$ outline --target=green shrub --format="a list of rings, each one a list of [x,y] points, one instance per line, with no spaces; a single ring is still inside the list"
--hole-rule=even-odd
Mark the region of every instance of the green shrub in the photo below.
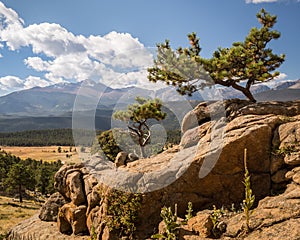
[[[96,142],[93,145],[91,149],[91,153],[93,154],[97,153],[100,149],[99,150],[99,146],[103,152],[108,159],[109,160],[113,162],[114,162],[117,155],[121,150],[114,138],[113,131],[114,130],[109,130],[102,132],[97,138]]]
[[[3,233],[5,234],[0,234],[0,240],[6,240],[9,234],[7,233]]]
[[[126,193],[119,190],[114,190],[109,193],[107,197],[108,201],[108,210],[107,225],[110,231],[116,231],[119,233],[119,237],[126,236],[133,240],[134,231],[135,233],[136,228],[135,224],[138,219],[138,213],[141,207],[142,199],[142,194]]]

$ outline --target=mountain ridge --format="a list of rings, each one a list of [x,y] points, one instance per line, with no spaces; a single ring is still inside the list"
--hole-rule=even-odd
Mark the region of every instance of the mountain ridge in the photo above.
[[[173,87],[169,87],[157,90],[149,90],[140,88],[130,87],[119,89],[115,89],[108,87],[103,84],[90,81],[83,83],[61,83],[45,87],[35,87],[31,89],[14,92],[4,96],[0,97],[0,132],[10,132],[28,130],[63,128],[72,128],[72,116],[75,100],[81,101],[76,107],[76,111],[81,114],[90,116],[91,112],[95,112],[95,100],[97,109],[95,114],[96,122],[96,128],[105,130],[110,128],[111,116],[113,109],[118,109],[125,108],[134,101],[135,96],[150,97],[157,97],[161,99],[168,109],[168,105],[171,111],[175,108],[179,111],[183,111],[181,104],[188,101],[191,106],[196,102],[204,101],[204,97],[198,92],[189,98],[179,95]],[[255,97],[259,102],[266,101],[290,101],[300,99],[300,80],[279,83],[271,88],[263,84],[258,84],[251,87]],[[224,99],[235,98],[245,99],[241,92],[235,90],[230,88],[218,88],[220,94]]]
[[[187,97],[175,94],[176,92],[172,86],[157,90],[152,90],[134,87],[114,89],[107,86],[101,83],[97,83],[89,80],[83,82],[71,83],[64,82],[44,87],[35,87],[30,89],[13,92],[7,95],[0,97],[0,114],[17,114],[26,116],[59,114],[72,111],[76,97],[80,96],[80,100],[84,102],[82,109],[90,109],[87,103],[95,101],[95,98],[100,98],[98,104],[98,108],[112,106],[120,103],[127,104],[132,103],[135,96],[153,97],[157,97],[165,101],[163,102],[192,100],[203,101],[204,99],[199,92],[194,93],[192,97]],[[295,99],[289,99],[289,93],[283,90],[291,89],[295,92],[300,91],[300,78],[299,80],[282,82],[276,85],[272,88],[264,84],[258,84],[253,86],[251,90],[258,97],[259,101],[284,99],[284,101]],[[243,93],[230,88],[220,88],[220,94],[224,99],[235,98],[239,98],[244,99]],[[279,96],[277,95],[286,95],[286,97]]]

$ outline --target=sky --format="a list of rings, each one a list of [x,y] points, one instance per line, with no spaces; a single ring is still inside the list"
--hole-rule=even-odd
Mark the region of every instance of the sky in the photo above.
[[[168,39],[175,50],[178,46],[188,47],[187,33],[197,32],[202,49],[201,56],[209,58],[218,47],[230,47],[233,42],[242,41],[252,27],[260,27],[255,15],[261,8],[265,8],[269,13],[277,15],[277,23],[274,28],[282,33],[280,39],[272,41],[269,46],[277,54],[286,54],[286,60],[280,68],[281,74],[277,80],[292,80],[300,78],[299,63],[300,49],[299,45],[300,33],[298,26],[300,22],[300,0],[294,0],[150,0],[88,0],[0,0],[0,96],[13,92],[38,86],[42,87],[63,82],[78,82],[88,79],[106,84],[111,87],[121,87],[136,86],[148,88],[155,88],[146,78],[146,69],[152,65],[156,44]]]

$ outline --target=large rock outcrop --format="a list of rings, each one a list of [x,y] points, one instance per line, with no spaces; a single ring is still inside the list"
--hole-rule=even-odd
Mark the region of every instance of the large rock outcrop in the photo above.
[[[114,165],[99,158],[89,160],[83,164],[62,167],[55,176],[55,186],[66,202],[59,210],[57,220],[57,229],[68,234],[91,234],[96,235],[98,239],[120,239],[120,232],[112,230],[107,223],[116,216],[111,216],[111,210],[113,186],[130,187],[134,190],[143,189],[140,202],[141,206],[138,212],[137,220],[135,224],[136,230],[134,239],[145,239],[158,230],[158,224],[161,220],[160,215],[160,209],[164,206],[173,206],[177,203],[179,216],[184,216],[189,200],[193,203],[194,212],[209,208],[214,205],[218,207],[229,206],[233,203],[237,206],[242,202],[244,195],[243,175],[244,171],[244,148],[248,149],[248,168],[251,174],[252,187],[259,209],[269,209],[273,206],[276,213],[281,206],[274,204],[272,198],[264,198],[273,194],[285,192],[286,195],[276,196],[284,202],[294,202],[299,201],[300,168],[299,151],[300,101],[281,103],[274,102],[253,104],[243,100],[230,100],[221,105],[217,102],[203,103],[186,115],[182,127],[184,133],[180,145],[148,159],[141,159],[116,169]],[[239,236],[241,229],[234,224],[234,220],[227,220],[227,239]],[[262,214],[258,219],[255,228],[263,227],[264,234],[268,235],[266,216],[259,210],[257,214]],[[288,216],[284,219],[290,219],[289,225],[296,224],[299,215],[295,205],[290,205],[295,211],[295,215]],[[183,235],[183,239],[202,239],[193,228],[185,230],[190,232],[190,237]],[[290,187],[285,191],[288,184],[296,189],[294,193]],[[281,224],[280,220],[276,221],[270,225]],[[290,192],[294,197],[286,197]],[[11,232],[16,236],[16,229]],[[253,240],[256,232],[252,232]],[[47,239],[59,239],[50,237]],[[122,198],[121,192],[118,197]]]

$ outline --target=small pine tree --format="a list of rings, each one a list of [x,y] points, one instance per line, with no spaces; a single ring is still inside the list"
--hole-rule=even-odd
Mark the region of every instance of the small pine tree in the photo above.
[[[113,114],[113,118],[119,120],[126,122],[131,135],[138,140],[136,141],[140,147],[141,157],[144,158],[145,156],[144,147],[150,142],[151,134],[150,129],[148,125],[147,120],[154,119],[158,121],[162,120],[166,117],[166,113],[162,112],[161,108],[163,103],[158,99],[147,99],[140,97],[135,98],[136,103],[128,106],[126,110],[121,110],[117,111]]]
[[[48,167],[44,164],[43,165],[42,164],[38,170],[37,169],[36,176],[37,188],[42,194],[46,194],[48,185],[49,185],[50,179],[51,178],[53,173],[50,172]]]
[[[23,197],[22,192],[23,194],[23,188],[27,188],[30,189],[34,187],[35,185],[34,175],[33,173],[28,166],[25,166],[22,162],[18,162],[20,163],[13,164],[10,169],[8,173],[4,183],[7,188],[7,191],[17,191],[19,195],[19,200],[21,204],[23,201]]]

